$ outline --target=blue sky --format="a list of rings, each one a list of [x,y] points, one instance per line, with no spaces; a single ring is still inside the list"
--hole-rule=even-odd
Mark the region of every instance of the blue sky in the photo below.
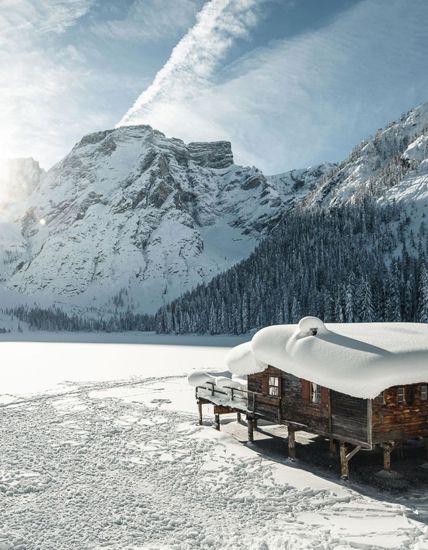
[[[0,12],[0,157],[33,156],[46,167],[59,160],[86,133],[123,124],[147,123],[169,135],[189,141],[227,139],[232,142],[236,162],[256,165],[269,174],[344,158],[357,143],[411,107],[428,100],[428,32],[428,2],[424,0],[38,0],[3,0]]]

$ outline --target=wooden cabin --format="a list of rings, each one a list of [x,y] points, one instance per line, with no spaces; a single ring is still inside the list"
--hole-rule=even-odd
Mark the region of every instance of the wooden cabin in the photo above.
[[[289,434],[289,456],[295,459],[295,431],[302,430],[328,437],[332,444],[337,440],[340,444],[341,472],[343,478],[348,477],[348,461],[361,449],[371,450],[377,445],[382,446],[384,454],[384,470],[390,470],[390,457],[393,447],[404,440],[417,437],[428,438],[428,382],[424,383],[390,387],[373,399],[365,399],[351,396],[294,376],[270,365],[264,372],[248,375],[248,399],[247,412],[249,431],[249,440],[253,439],[254,421],[260,418],[275,423],[287,425]]]
[[[299,324],[268,327],[255,335],[252,342],[234,348],[227,361],[230,372],[239,375],[247,375],[247,390],[219,388],[212,382],[208,383],[210,391],[202,386],[195,388],[202,422],[202,403],[213,403],[215,407],[216,427],[220,429],[220,414],[234,412],[247,414],[249,440],[253,440],[255,428],[259,419],[288,426],[288,450],[290,459],[296,458],[295,431],[302,430],[329,438],[331,451],[335,450],[337,441],[340,445],[341,476],[347,479],[349,472],[348,463],[359,450],[371,450],[379,445],[383,450],[384,470],[391,470],[391,452],[396,445],[409,438],[424,438],[428,443],[428,325],[406,323],[335,325],[327,328],[320,319],[303,318]]]

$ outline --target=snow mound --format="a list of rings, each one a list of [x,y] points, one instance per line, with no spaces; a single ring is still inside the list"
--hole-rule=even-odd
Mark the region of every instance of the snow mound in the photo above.
[[[206,372],[200,371],[195,371],[188,376],[188,381],[191,386],[195,387],[199,386],[203,386],[207,383],[214,383],[216,378]]]
[[[247,403],[246,394],[247,385],[246,380],[237,377],[233,378],[225,376],[215,376],[203,371],[195,371],[188,376],[188,383],[197,389],[197,393],[198,397],[209,397],[210,401],[219,405],[242,408],[245,408]]]
[[[377,323],[333,324],[325,325],[319,318],[307,317],[300,321],[298,325],[280,325],[267,327],[257,332],[250,342],[236,347],[227,355],[226,362],[230,371],[235,374],[250,374],[261,372],[267,365],[271,365],[300,378],[306,379],[339,392],[362,398],[373,398],[390,386],[428,382],[428,325],[413,323]]]
[[[250,341],[234,347],[228,354],[226,358],[226,364],[233,375],[242,376],[258,372],[262,372],[267,366],[267,364],[258,361],[252,349]]]

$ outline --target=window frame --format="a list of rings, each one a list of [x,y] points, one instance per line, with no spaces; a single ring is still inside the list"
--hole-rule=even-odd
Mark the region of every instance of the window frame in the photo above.
[[[397,404],[406,404],[406,387],[404,386],[399,386],[397,387],[396,400]]]
[[[321,404],[321,386],[315,383],[311,382],[310,383],[310,402],[314,404]]]
[[[428,385],[426,384],[420,384],[419,387],[419,393],[420,401],[428,401]]]
[[[270,375],[269,373],[267,381],[267,395],[270,397],[280,398],[280,377],[275,375]],[[270,393],[272,389],[273,393]]]
[[[376,405],[377,404],[382,405],[386,405],[385,392],[386,391],[381,391],[375,398]]]

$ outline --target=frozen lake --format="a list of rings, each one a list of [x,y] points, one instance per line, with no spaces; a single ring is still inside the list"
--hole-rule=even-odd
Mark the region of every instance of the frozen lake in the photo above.
[[[366,497],[351,484],[340,483],[334,474],[321,476],[285,459],[269,457],[258,443],[250,446],[232,436],[245,440],[245,427],[238,425],[233,417],[219,434],[209,425],[197,426],[193,388],[188,385],[185,376],[195,369],[224,371],[224,357],[230,347],[243,340],[231,337],[158,337],[150,334],[90,335],[35,334],[36,343],[21,334],[16,342],[7,334],[0,343],[2,366],[0,370],[2,451],[0,461],[0,550],[109,550],[226,548],[259,550],[320,548],[342,550],[348,548],[428,549],[427,525],[417,520],[418,508],[426,506],[426,496],[394,502],[384,494],[373,491]]]

